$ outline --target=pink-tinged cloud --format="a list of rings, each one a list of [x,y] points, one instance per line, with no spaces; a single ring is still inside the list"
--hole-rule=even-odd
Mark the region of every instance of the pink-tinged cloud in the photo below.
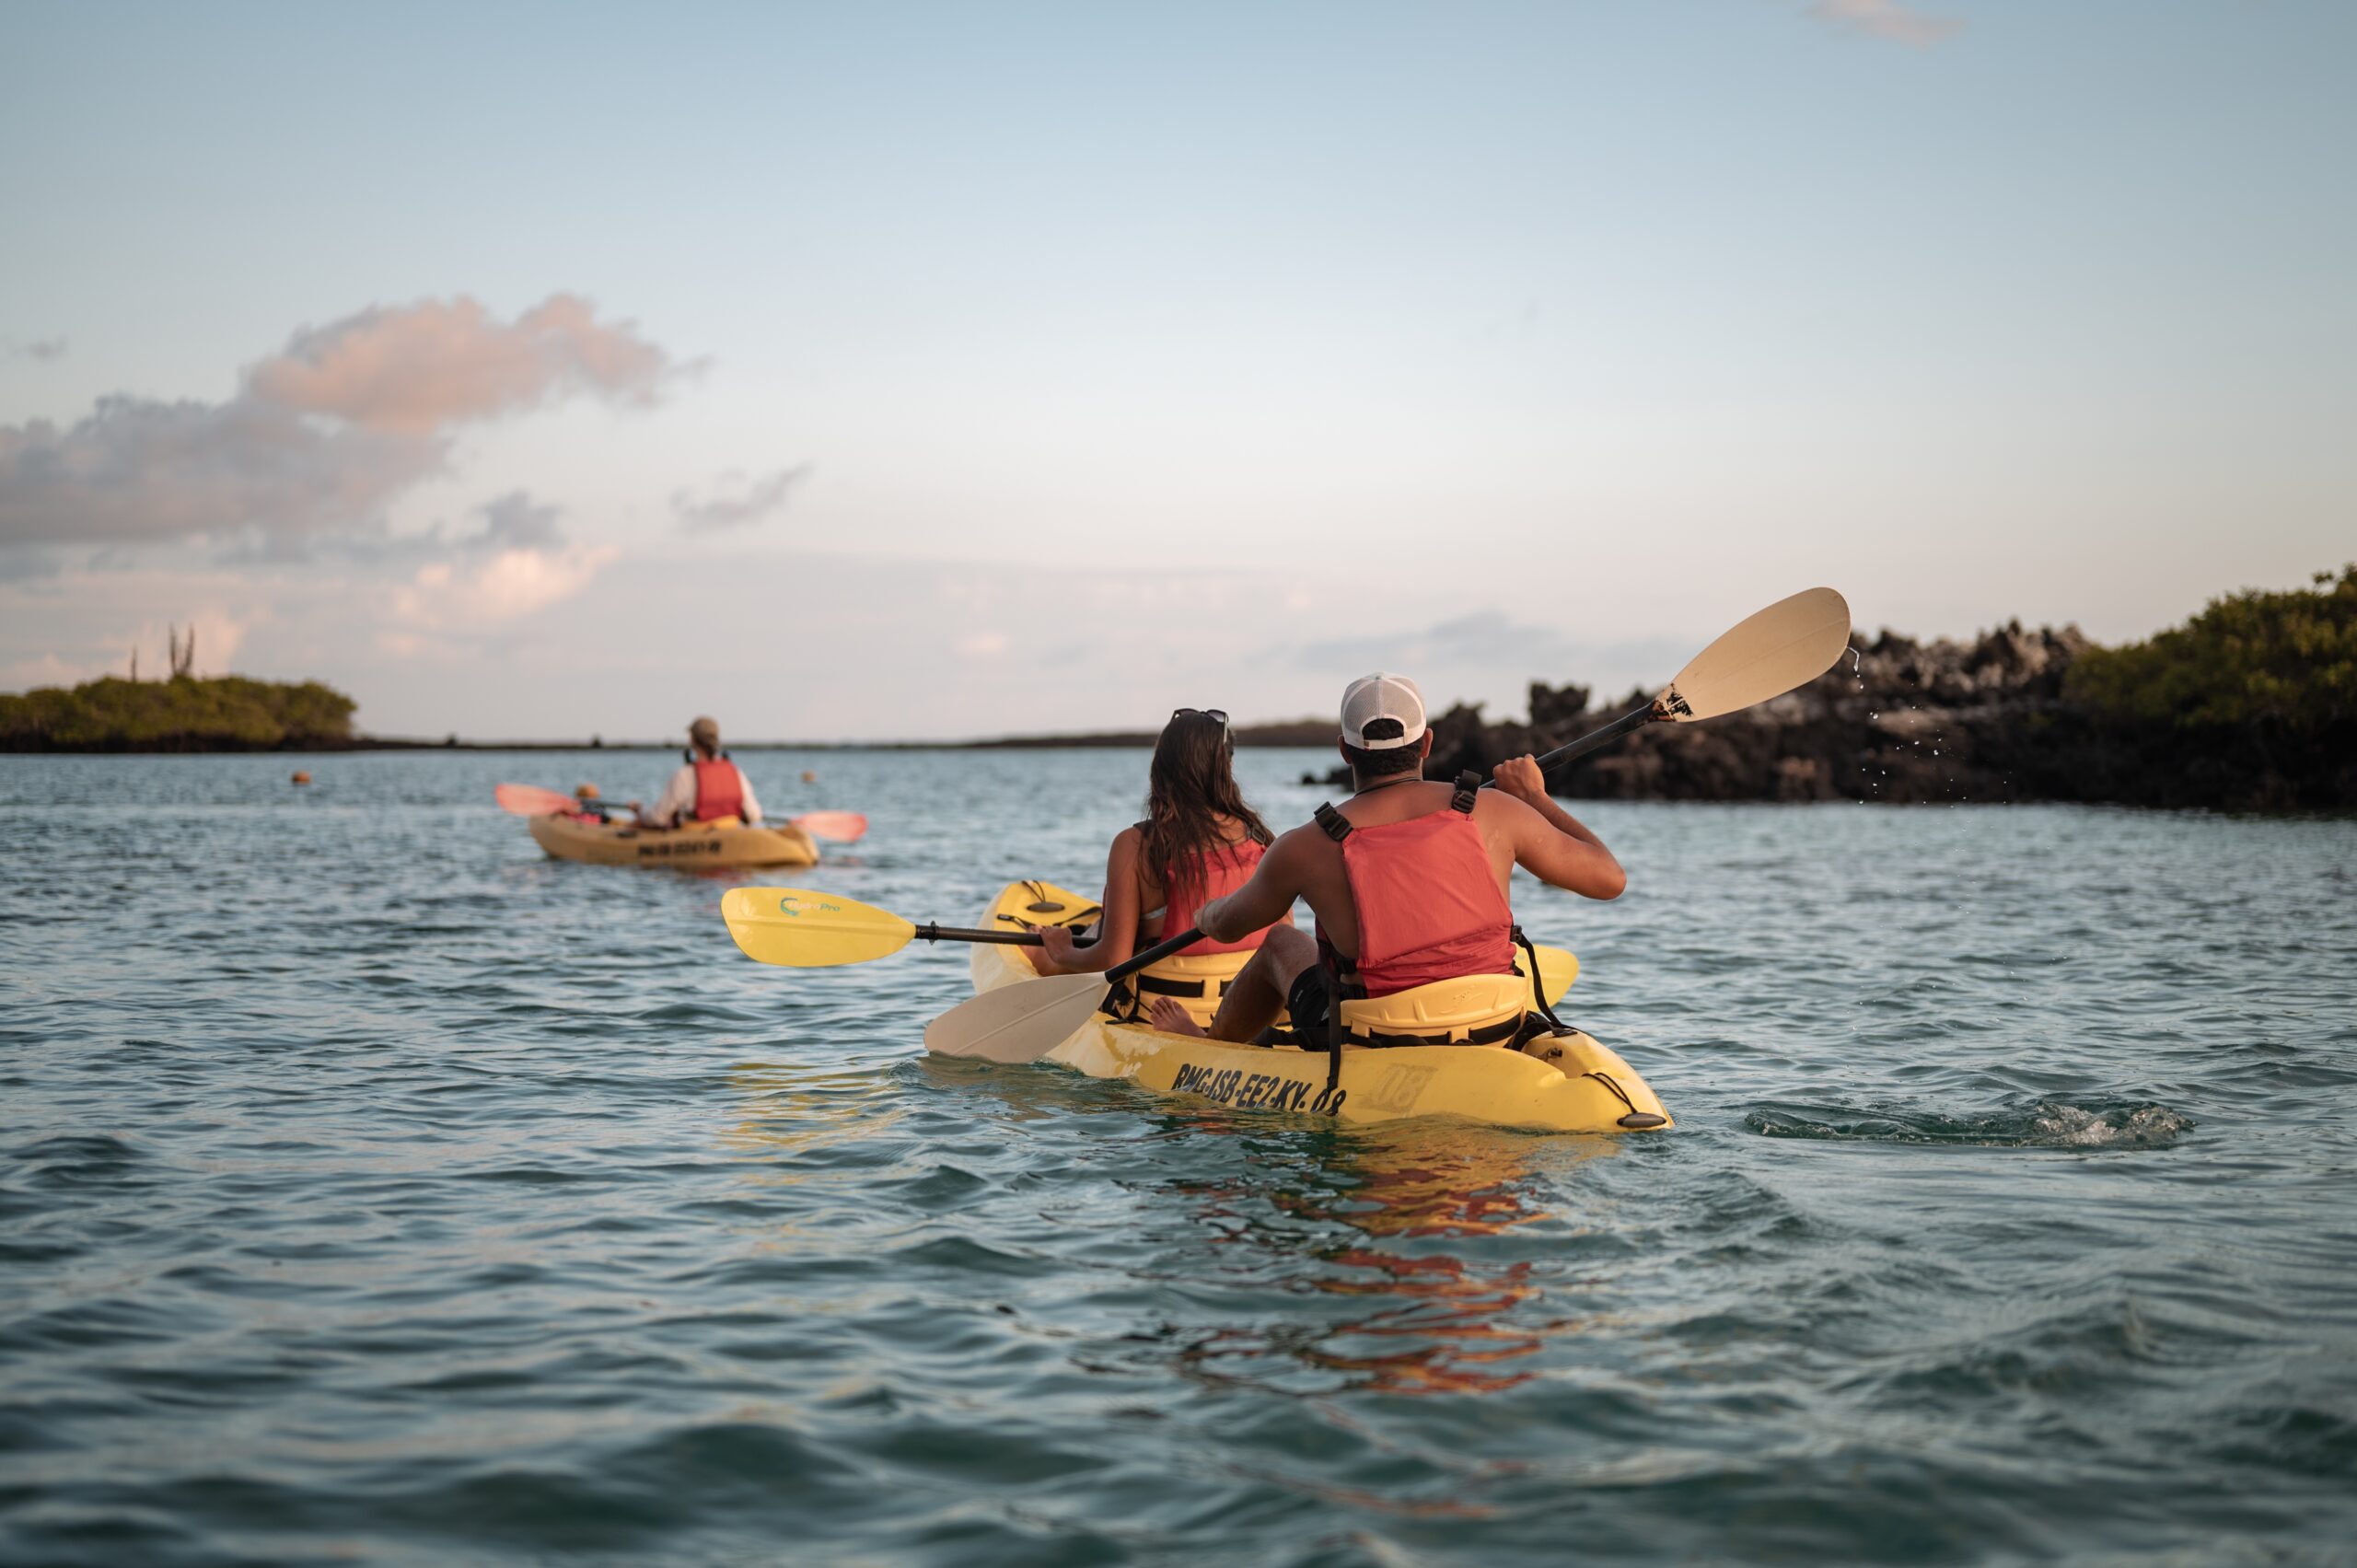
[[[419,633],[469,635],[534,613],[579,593],[620,553],[611,546],[586,547],[569,544],[559,526],[559,508],[533,501],[528,493],[517,491],[497,497],[479,509],[485,524],[480,532],[459,539],[456,556],[426,563],[391,593],[392,638],[406,639],[412,653],[430,645]]]
[[[1815,0],[1807,14],[1829,25],[1913,48],[1926,48],[1960,30],[1964,24],[1958,19],[1931,16],[1913,9],[1900,0]]]
[[[662,349],[639,336],[632,323],[600,323],[590,302],[563,293],[504,323],[471,298],[425,302],[390,309],[371,308],[320,328],[298,330],[281,354],[253,366],[247,374],[248,393],[261,401],[307,413],[329,415],[363,428],[423,435],[530,408],[576,393],[642,405],[653,402],[676,366]]]
[[[444,467],[456,434],[488,421],[581,395],[640,406],[654,401],[679,367],[627,323],[600,323],[587,302],[562,294],[505,323],[467,297],[364,312],[295,334],[284,351],[250,367],[237,395],[221,404],[110,396],[68,429],[43,420],[0,427],[0,546],[248,541],[279,554],[300,552],[311,541],[377,526],[390,500]]]

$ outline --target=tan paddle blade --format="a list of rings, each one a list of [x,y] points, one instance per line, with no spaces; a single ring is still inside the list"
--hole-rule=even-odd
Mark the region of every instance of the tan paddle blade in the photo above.
[[[1671,719],[1682,722],[1706,719],[1759,703],[1805,684],[1830,668],[1847,648],[1852,628],[1849,609],[1840,593],[1821,587],[1804,591],[1759,610],[1723,634],[1689,663],[1658,699]]]
[[[933,1053],[1014,1063],[1035,1062],[1062,1043],[1095,1015],[1111,988],[1099,974],[1051,976],[1012,983],[978,994],[935,1019],[924,1030],[924,1044]]]
[[[519,816],[531,817],[575,810],[575,803],[572,797],[550,789],[517,784],[501,784],[495,786],[495,797],[502,809]]]
[[[888,912],[839,896],[807,889],[769,887],[730,889],[723,897],[722,913],[734,940],[747,956],[763,963],[787,967],[829,967],[859,963],[886,957],[905,946],[915,935],[915,925]]]

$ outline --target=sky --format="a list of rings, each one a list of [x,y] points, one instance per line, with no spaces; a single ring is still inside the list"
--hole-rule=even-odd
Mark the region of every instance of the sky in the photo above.
[[[1347,679],[1379,667],[1515,714],[1528,681],[1656,687],[1716,632],[1772,598],[1824,583],[1846,593],[1860,628],[1960,637],[2014,618],[2135,639],[2239,587],[2291,587],[2357,555],[2356,6],[2329,0],[1594,0],[1590,3],[373,6],[13,5],[0,13],[0,691],[161,667],[169,627],[195,627],[199,672],[329,680],[371,734],[661,739],[708,711],[738,738],[921,738],[1153,726],[1182,703],[1268,719],[1329,712]]]

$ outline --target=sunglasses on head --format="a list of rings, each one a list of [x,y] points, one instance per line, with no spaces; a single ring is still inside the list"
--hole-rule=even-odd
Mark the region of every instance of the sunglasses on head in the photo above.
[[[1215,719],[1225,726],[1229,722],[1229,714],[1224,710],[1215,708],[1199,709],[1189,707],[1179,707],[1173,710],[1172,718],[1176,719],[1197,714]]]

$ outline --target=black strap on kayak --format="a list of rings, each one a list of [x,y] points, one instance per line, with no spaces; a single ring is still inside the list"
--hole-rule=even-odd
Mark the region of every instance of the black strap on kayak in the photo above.
[[[1326,981],[1327,995],[1326,1005],[1327,1049],[1329,1064],[1326,1087],[1329,1098],[1338,1090],[1345,1030],[1341,1017],[1341,986],[1336,977],[1320,966],[1319,972]]]
[[[1480,775],[1476,772],[1469,770],[1460,772],[1456,779],[1450,805],[1452,810],[1469,815],[1473,811],[1482,782]]]
[[[1521,948],[1527,961],[1533,1008],[1556,1033],[1567,1032],[1567,1028],[1552,1010],[1545,996],[1538,958],[1534,945],[1517,923],[1512,930],[1512,938]]]
[[[1314,821],[1329,838],[1339,844],[1353,831],[1352,824],[1329,803],[1321,803],[1313,813]]]
[[[1627,1093],[1608,1074],[1599,1071],[1591,1071],[1582,1075],[1602,1083],[1613,1096],[1620,1100],[1629,1112],[1635,1112],[1636,1109]]]

